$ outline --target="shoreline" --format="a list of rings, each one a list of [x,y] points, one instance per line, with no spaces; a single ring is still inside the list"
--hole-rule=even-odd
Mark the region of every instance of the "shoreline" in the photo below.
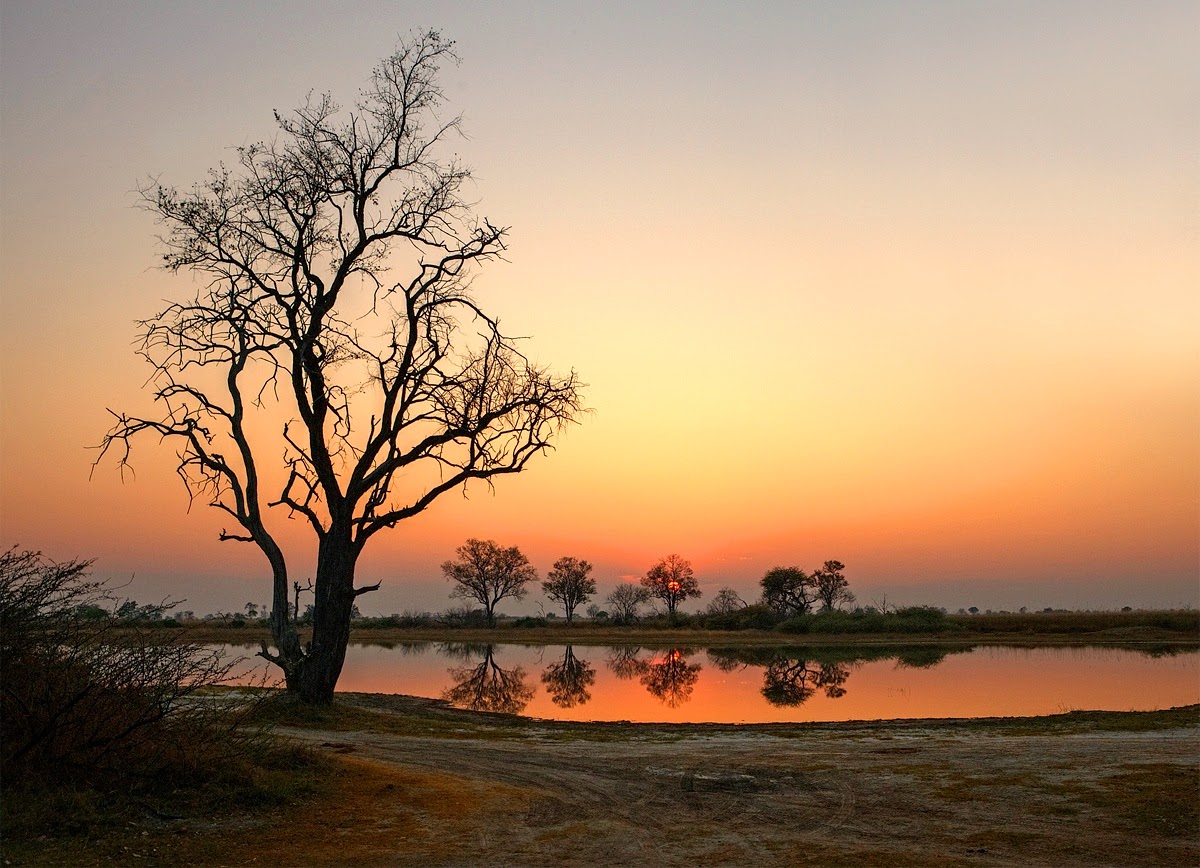
[[[1121,628],[1089,632],[906,633],[840,634],[789,633],[757,630],[725,631],[684,628],[660,629],[572,627],[543,627],[527,628],[505,626],[494,628],[383,628],[351,629],[351,644],[378,644],[412,642],[454,642],[487,644],[566,645],[640,645],[648,647],[838,647],[923,646],[965,647],[986,646],[1035,647],[1110,646],[1116,647],[1169,646],[1182,650],[1200,649],[1200,635],[1149,627]],[[174,628],[152,627],[153,632],[193,642],[253,645],[272,641],[269,629],[257,625],[244,627],[197,625]],[[309,632],[302,629],[299,636],[305,640]]]

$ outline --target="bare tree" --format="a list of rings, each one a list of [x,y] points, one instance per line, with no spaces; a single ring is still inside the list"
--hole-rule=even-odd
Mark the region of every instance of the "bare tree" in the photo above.
[[[714,615],[727,615],[742,608],[746,608],[746,603],[735,590],[729,587],[722,587],[706,608],[707,613]]]
[[[558,601],[563,605],[568,625],[572,623],[574,610],[579,606],[587,602],[597,590],[596,580],[588,576],[593,567],[589,562],[571,557],[563,557],[556,561],[542,584],[543,591],[550,599]]]
[[[799,567],[776,567],[768,571],[760,581],[763,602],[783,615],[800,614],[807,614],[816,600],[816,592],[813,579]]]
[[[822,603],[823,610],[830,611],[837,609],[843,604],[855,603],[856,597],[848,588],[848,581],[841,571],[845,569],[845,565],[841,562],[836,560],[827,560],[822,567],[813,573],[812,580],[817,599]]]
[[[655,564],[641,580],[641,584],[655,597],[664,601],[667,606],[669,621],[674,624],[677,604],[690,597],[700,597],[701,593],[690,562],[676,555],[672,554]]]
[[[445,577],[455,583],[450,596],[479,601],[484,607],[489,628],[495,626],[495,606],[504,598],[521,599],[527,594],[526,584],[537,579],[537,572],[518,547],[501,547],[491,540],[483,541],[472,538],[456,550],[458,560],[443,562],[442,569]]]
[[[615,621],[622,624],[627,624],[637,619],[640,607],[649,601],[650,593],[648,589],[627,583],[622,582],[607,596],[606,600],[612,611],[612,616]]]
[[[343,663],[354,599],[379,585],[355,587],[355,564],[371,537],[424,510],[440,496],[469,482],[521,471],[581,409],[577,375],[558,376],[528,360],[473,297],[470,284],[476,267],[502,257],[507,229],[474,217],[466,193],[470,171],[438,153],[458,130],[460,120],[441,118],[440,67],[456,60],[452,44],[430,31],[411,38],[375,69],[352,109],[344,111],[327,95],[311,98],[289,115],[276,114],[278,138],[238,148],[235,168],[219,167],[188,191],[151,182],[141,190],[146,207],[160,219],[166,269],[193,273],[203,285],[191,301],[174,304],[142,323],[142,353],[153,368],[153,393],[161,413],[146,418],[119,413],[101,448],[127,467],[131,442],[143,433],[176,446],[179,474],[191,495],[226,513],[235,526],[219,538],[258,546],[270,567],[273,584],[271,627],[275,651],[264,645],[260,654],[283,669],[288,687],[308,702],[329,703]],[[267,521],[268,506],[309,523],[317,543],[312,641],[303,648],[289,612],[286,556]]]

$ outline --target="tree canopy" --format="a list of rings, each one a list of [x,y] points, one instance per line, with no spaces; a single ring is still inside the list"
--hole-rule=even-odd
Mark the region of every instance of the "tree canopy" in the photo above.
[[[495,626],[495,607],[504,598],[522,599],[527,593],[526,585],[537,579],[537,571],[517,546],[502,547],[492,540],[483,541],[472,537],[456,550],[458,560],[446,561],[441,568],[446,578],[454,583],[450,596],[474,600],[484,605],[488,627]]]
[[[557,560],[542,583],[543,592],[550,598],[562,604],[568,624],[572,622],[574,612],[577,607],[588,602],[597,590],[597,583],[589,574],[593,568],[590,562],[572,557],[564,557]]]
[[[768,571],[760,581],[762,592],[763,602],[783,615],[804,614],[809,612],[816,597],[815,586],[811,577],[803,570],[798,567],[775,567]]]
[[[652,566],[641,580],[641,584],[648,590],[651,596],[662,600],[666,603],[669,618],[673,623],[678,604],[686,598],[702,596],[690,562],[673,553]]]

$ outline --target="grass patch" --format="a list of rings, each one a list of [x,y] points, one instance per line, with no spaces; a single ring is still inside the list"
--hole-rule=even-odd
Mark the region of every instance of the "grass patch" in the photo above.
[[[1105,813],[1137,834],[1149,838],[1200,839],[1200,768],[1161,763],[1126,765],[1122,771],[1101,780],[1098,786],[1080,794],[1080,799],[1091,808]]]

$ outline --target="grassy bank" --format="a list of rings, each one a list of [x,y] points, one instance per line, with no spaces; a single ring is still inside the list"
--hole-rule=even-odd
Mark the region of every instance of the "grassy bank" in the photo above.
[[[950,615],[925,607],[915,607],[892,613],[828,613],[781,620],[769,626],[721,627],[737,618],[686,617],[673,627],[661,619],[620,626],[607,621],[579,621],[569,626],[563,620],[538,618],[504,619],[494,628],[440,624],[433,618],[378,618],[356,621],[351,636],[353,642],[439,641],[598,645],[617,644],[723,646],[773,645],[801,641],[808,645],[896,644],[900,643],[1054,645],[1089,644],[1176,644],[1200,646],[1200,612],[1192,610],[1131,612],[1075,612]],[[265,624],[253,622],[238,626],[199,622],[182,626],[195,641],[253,644],[271,639]],[[179,628],[161,628],[165,633]]]

